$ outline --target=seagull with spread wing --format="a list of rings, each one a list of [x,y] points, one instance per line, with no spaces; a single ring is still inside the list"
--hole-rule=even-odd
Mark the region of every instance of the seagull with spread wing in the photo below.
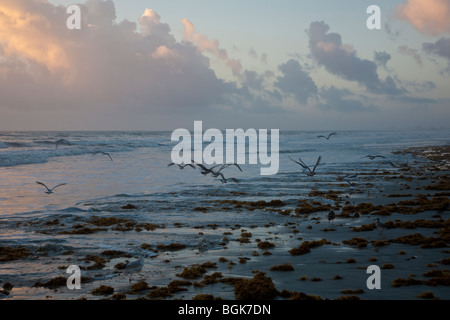
[[[47,187],[44,183],[37,181],[35,182],[38,184],[43,186],[48,190],[44,193],[50,194],[53,193],[53,190],[58,187],[61,186],[66,185],[66,183],[59,184],[50,189],[50,188]]]
[[[324,138],[328,140],[329,140],[329,139],[331,136],[336,134],[337,133],[333,132],[331,133],[327,136],[321,135],[317,136],[318,138],[322,137],[320,138]]]
[[[306,174],[309,176],[313,176],[316,174],[315,171],[321,160],[321,156],[319,156],[317,160],[315,165],[312,170],[311,170],[309,166],[308,166],[299,158],[299,162],[295,160],[290,157],[289,156],[290,160],[291,160],[298,164],[308,171]]]
[[[112,162],[113,160],[110,154],[106,152],[98,151],[92,154],[92,156],[94,156],[98,154],[102,154],[108,156]]]

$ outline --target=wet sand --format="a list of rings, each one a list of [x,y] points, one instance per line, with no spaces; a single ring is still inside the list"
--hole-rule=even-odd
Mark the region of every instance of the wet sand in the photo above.
[[[353,187],[341,179],[333,181],[312,181],[309,193],[299,193],[297,199],[283,199],[283,194],[250,197],[244,192],[230,192],[219,199],[199,199],[198,207],[190,212],[193,221],[167,224],[162,221],[138,221],[125,215],[140,207],[130,199],[129,206],[123,207],[121,216],[97,216],[95,212],[78,221],[58,219],[36,221],[41,233],[59,238],[76,237],[72,250],[55,253],[51,247],[36,252],[20,246],[0,247],[0,267],[5,270],[20,268],[28,270],[47,268],[55,270],[54,276],[32,282],[21,281],[20,277],[0,277],[0,299],[290,299],[450,299],[448,287],[450,283],[450,228],[449,209],[450,177],[448,169],[450,146],[412,148],[401,152],[412,153],[418,160],[397,167],[359,172]],[[90,239],[107,243],[109,238],[123,238],[125,243],[130,236],[129,250],[108,250],[99,246],[96,251],[86,246]],[[136,250],[149,255],[142,270],[129,281],[129,276],[121,273],[122,264],[137,259]],[[73,264],[81,266],[82,281],[80,290],[69,290],[66,286],[66,268]],[[381,267],[381,290],[369,290],[365,284],[369,275],[366,271],[369,264]],[[381,234],[375,227],[375,217],[387,225]],[[255,216],[268,215],[265,223],[254,224]],[[331,224],[326,216],[330,210],[336,211],[336,218]],[[151,242],[155,235],[166,240],[164,244]],[[188,243],[182,243],[186,238],[193,239]]]

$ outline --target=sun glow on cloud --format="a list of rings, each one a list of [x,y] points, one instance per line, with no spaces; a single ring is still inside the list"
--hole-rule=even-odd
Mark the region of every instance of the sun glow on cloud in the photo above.
[[[423,34],[436,35],[440,34],[444,32],[450,33],[450,0],[407,0],[407,4],[400,4],[397,8],[397,14],[399,18],[409,21],[417,30]]]
[[[0,41],[3,45],[3,50],[6,57],[12,57],[16,56],[31,60],[45,65],[51,73],[64,73],[71,72],[70,62],[66,50],[58,38],[52,36],[55,25],[43,15],[32,11],[24,10],[24,1],[18,0],[2,0],[0,3]],[[58,15],[64,17],[61,11]]]

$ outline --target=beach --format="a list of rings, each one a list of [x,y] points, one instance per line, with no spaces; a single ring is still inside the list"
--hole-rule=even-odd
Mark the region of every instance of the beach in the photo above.
[[[151,133],[131,134],[67,133],[65,137],[72,145],[62,145],[55,151],[54,141],[62,135],[49,133],[40,145],[30,145],[34,138],[22,137],[24,145],[4,148],[0,177],[3,182],[0,191],[0,299],[178,299],[187,300],[226,299],[293,299],[357,299],[382,300],[449,299],[450,271],[449,167],[450,155],[447,133],[428,132],[418,140],[413,133],[339,132],[328,140],[317,138],[322,132],[299,132],[281,132],[280,149],[280,172],[273,176],[260,176],[258,167],[243,164],[243,173],[232,167],[223,172],[239,179],[239,183],[222,183],[213,177],[201,175],[198,169],[169,167],[171,146],[168,133]],[[319,154],[323,159],[315,176],[309,177],[288,157],[301,158],[308,164],[314,164]],[[67,268],[72,265],[79,266],[81,271],[81,289],[67,289]],[[381,271],[381,289],[369,289],[367,267],[377,265]],[[139,273],[123,274],[125,265],[145,255],[145,262]],[[56,183],[68,182],[48,195],[35,182],[44,180]],[[97,150],[109,152],[112,158],[91,154]],[[384,231],[376,228],[376,217],[385,225]],[[328,213],[332,210],[337,214],[334,220],[328,221]],[[384,156],[373,160],[366,157],[373,154]],[[18,162],[7,165],[5,160],[14,158]],[[42,160],[33,164],[31,155]]]

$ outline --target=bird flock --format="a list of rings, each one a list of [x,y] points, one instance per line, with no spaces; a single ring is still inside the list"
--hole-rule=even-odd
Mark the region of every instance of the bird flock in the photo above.
[[[176,164],[172,162],[168,164],[168,167],[177,166],[179,170],[183,170],[188,167],[194,170],[198,169],[203,176],[210,176],[223,183],[233,182],[238,184],[240,181],[233,177],[225,177],[224,173],[225,169],[235,166],[239,171],[243,172],[242,168],[236,163],[217,164],[210,167],[209,168],[203,164],[191,160],[191,163]],[[319,155],[314,165],[307,165],[299,156],[297,161],[289,156],[289,159],[300,166],[305,174],[310,177],[314,177],[317,173],[317,169],[321,163],[322,159],[322,155]],[[126,263],[124,267],[123,274],[129,274],[130,276],[129,281],[131,282],[132,275],[140,272],[145,264],[145,256],[141,255],[138,260]],[[42,182],[36,181],[37,184],[42,186],[47,190],[44,192],[51,195],[56,188],[66,185],[66,183],[61,183],[56,185],[51,188]],[[356,178],[358,174],[349,174],[339,177],[343,180],[347,182],[350,187],[354,187],[355,183],[351,182],[350,179]],[[380,236],[386,228],[386,225],[381,222],[378,217],[375,221],[375,227],[379,232]],[[98,155],[102,155],[109,158],[110,162],[114,160],[109,153],[102,151],[97,151],[91,154],[93,158]],[[57,150],[59,145],[71,145],[71,143],[63,138],[55,142],[55,151]],[[327,219],[331,225],[336,218],[336,213],[332,210],[327,213]],[[372,160],[379,158],[385,160],[385,156],[379,155],[372,155],[370,154],[363,157]],[[337,133],[333,132],[326,136],[324,135],[318,135],[317,138],[322,138],[328,140]],[[388,164],[395,168],[396,166],[392,162],[384,160],[381,164]]]

